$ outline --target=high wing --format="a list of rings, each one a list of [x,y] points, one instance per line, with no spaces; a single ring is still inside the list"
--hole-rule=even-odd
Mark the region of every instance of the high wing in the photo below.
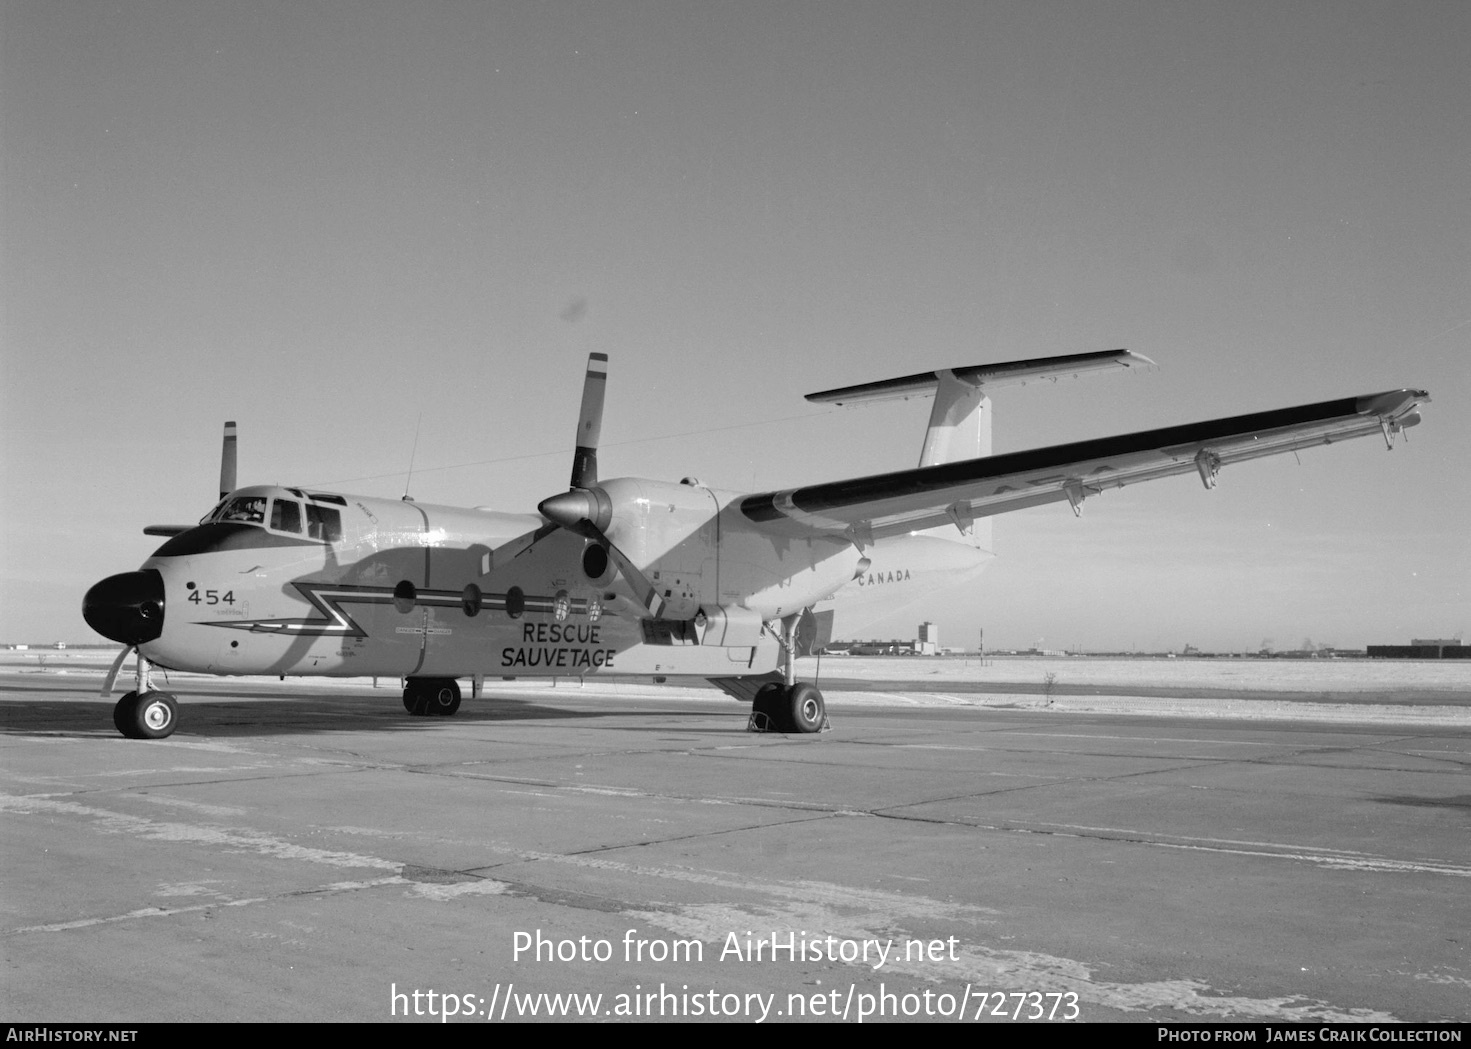
[[[1378,433],[1390,444],[1397,433],[1419,422],[1418,406],[1430,398],[1425,391],[1405,389],[1221,419],[747,496],[738,503],[747,520],[779,530],[791,529],[846,534],[861,546],[876,539],[951,523],[966,532],[975,519],[1067,499],[1076,512],[1085,498],[1111,488],[1196,471],[1207,488],[1213,487],[1220,466]]]

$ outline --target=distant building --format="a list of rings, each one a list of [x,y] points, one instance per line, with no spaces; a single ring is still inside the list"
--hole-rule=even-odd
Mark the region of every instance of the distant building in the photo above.
[[[918,625],[917,637],[914,648],[916,653],[922,655],[935,655],[939,653],[938,632],[934,622],[925,621]]]
[[[1460,638],[1449,639],[1413,639],[1409,645],[1369,645],[1366,653],[1370,659],[1471,659],[1471,646],[1463,645]]]
[[[827,654],[846,654],[854,656],[910,656],[918,654],[913,640],[878,640],[874,639],[830,643],[823,651]]]

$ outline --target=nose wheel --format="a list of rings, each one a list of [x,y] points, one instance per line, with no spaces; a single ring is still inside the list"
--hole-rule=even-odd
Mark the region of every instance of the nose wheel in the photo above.
[[[160,739],[173,735],[178,721],[177,702],[170,693],[152,690],[141,692],[132,691],[123,696],[114,707],[113,718],[115,726],[123,736],[133,739]]]

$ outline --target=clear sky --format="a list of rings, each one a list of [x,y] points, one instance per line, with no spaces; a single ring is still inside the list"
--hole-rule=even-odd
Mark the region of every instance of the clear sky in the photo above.
[[[98,640],[79,618],[82,592],[100,577],[137,567],[155,546],[143,525],[194,521],[213,504],[221,421],[240,421],[240,482],[309,484],[397,497],[422,412],[413,494],[418,500],[525,510],[565,487],[585,354],[598,349],[612,358],[601,471],[759,490],[913,466],[928,410],[916,403],[848,411],[808,406],[802,393],[932,368],[1127,346],[1160,362],[1158,372],[998,394],[996,449],[1010,450],[1408,386],[1431,390],[1425,423],[1392,453],[1370,439],[1227,469],[1209,494],[1193,476],[1100,495],[1076,521],[1065,504],[997,519],[998,559],[975,588],[909,609],[874,630],[909,637],[921,617],[938,622],[942,643],[1065,647],[1295,647],[1305,638],[1344,646],[1471,633],[1471,411],[1471,4],[1445,3],[393,3],[0,2],[3,565],[0,641]]]

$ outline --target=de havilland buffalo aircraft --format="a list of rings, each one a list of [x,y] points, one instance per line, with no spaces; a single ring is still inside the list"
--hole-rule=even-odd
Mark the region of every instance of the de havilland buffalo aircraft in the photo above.
[[[600,479],[597,458],[608,357],[591,354],[584,384],[569,490],[544,499],[530,515],[274,486],[235,487],[235,424],[226,423],[219,503],[195,526],[149,526],[146,533],[169,537],[138,570],[108,577],[86,593],[82,615],[97,632],[124,645],[103,687],[107,696],[128,652],[137,652],[136,687],[115,704],[114,724],[128,738],[166,738],[178,724],[175,698],[152,685],[151,668],[221,675],[402,677],[404,706],[412,715],[452,715],[461,704],[459,680],[501,677],[612,675],[703,678],[753,705],[752,724],[785,732],[816,732],[827,722],[823,698],[814,684],[796,681],[793,661],[830,641],[835,613],[866,607],[886,613],[928,592],[965,583],[990,559],[989,517],[1062,500],[1077,513],[1085,500],[1108,489],[1193,471],[1212,489],[1223,465],[1378,433],[1392,449],[1395,435],[1418,422],[1426,391],[1404,389],[1017,452],[991,455],[991,391],[1000,387],[1118,371],[1154,363],[1125,349],[932,371],[808,395],[808,401],[848,405],[893,398],[935,398],[918,465],[912,469],[752,495],[710,488],[698,480]]]

